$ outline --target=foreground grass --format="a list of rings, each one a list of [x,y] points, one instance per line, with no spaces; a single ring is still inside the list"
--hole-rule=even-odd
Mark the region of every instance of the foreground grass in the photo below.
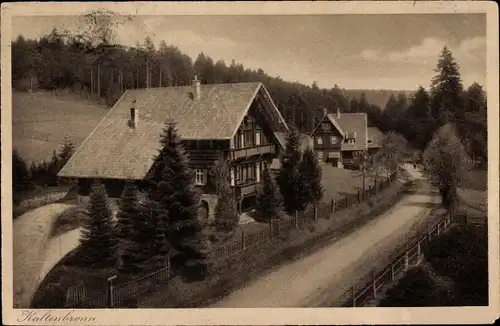
[[[188,283],[177,277],[168,284],[159,287],[155,293],[150,293],[137,298],[137,306],[143,308],[186,308],[207,306],[216,301],[255,278],[289,261],[298,259],[302,256],[319,249],[329,240],[333,238],[345,236],[381,214],[400,200],[405,193],[405,185],[401,182],[395,181],[390,187],[378,194],[371,204],[367,203],[338,212],[329,219],[321,219],[317,221],[308,221],[301,229],[291,231],[289,235],[261,245],[255,248],[247,250],[243,255],[236,256],[216,265],[213,271],[213,276],[201,282]]]
[[[487,232],[483,228],[459,226],[443,234],[434,240],[424,251],[426,263],[408,271],[395,286],[388,290],[385,298],[380,301],[379,306],[396,307],[443,306],[488,306],[488,278],[487,255]]]

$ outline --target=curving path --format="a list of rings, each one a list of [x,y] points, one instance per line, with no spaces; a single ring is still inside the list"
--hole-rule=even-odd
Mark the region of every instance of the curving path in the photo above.
[[[365,225],[348,236],[339,240],[333,240],[320,250],[299,260],[278,268],[240,289],[233,292],[210,307],[216,308],[229,307],[249,308],[254,307],[315,307],[332,305],[341,294],[348,289],[353,282],[365,276],[368,271],[387,258],[389,251],[401,243],[408,233],[417,230],[422,223],[428,219],[431,209],[439,205],[439,199],[426,184],[420,183],[419,192],[407,195],[391,209],[373,221]],[[422,178],[420,172],[408,164],[405,168],[410,175],[410,179],[417,180]]]
[[[75,230],[61,235],[55,238],[50,238],[50,234],[53,220],[65,210],[73,205],[57,203],[44,206],[28,212],[20,216],[13,221],[13,276],[14,308],[28,308],[32,298],[40,283],[53,266],[65,255],[78,244],[79,231]]]

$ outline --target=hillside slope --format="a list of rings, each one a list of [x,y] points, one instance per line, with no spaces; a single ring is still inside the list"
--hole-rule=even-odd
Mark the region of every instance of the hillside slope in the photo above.
[[[104,106],[91,105],[81,101],[54,97],[50,93],[44,92],[31,93],[13,92],[12,101],[12,120],[13,146],[28,163],[32,161],[38,162],[44,159],[50,159],[53,151],[59,149],[64,140],[68,138],[77,146],[86,138],[106,113],[108,109]]]

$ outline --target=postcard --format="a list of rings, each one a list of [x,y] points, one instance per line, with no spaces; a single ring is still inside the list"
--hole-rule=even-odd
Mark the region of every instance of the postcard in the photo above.
[[[194,325],[445,324],[492,323],[499,315],[499,94],[498,8],[494,2],[470,1],[285,1],[221,2],[67,2],[2,4],[1,99],[2,316],[5,325]]]

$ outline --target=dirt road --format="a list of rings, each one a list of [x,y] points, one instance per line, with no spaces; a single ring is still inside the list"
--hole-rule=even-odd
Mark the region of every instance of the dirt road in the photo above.
[[[240,308],[263,307],[308,307],[329,306],[354,282],[364,276],[366,272],[378,265],[379,261],[387,259],[390,250],[400,244],[407,234],[415,230],[427,219],[430,212],[439,202],[437,195],[426,185],[421,182],[417,192],[408,195],[391,209],[383,215],[344,238],[328,244],[320,250],[295,262],[280,267],[274,270],[244,287],[230,294],[210,307],[236,307]],[[411,177],[416,180],[421,179],[421,174],[411,166],[405,166]]]
[[[50,204],[30,211],[20,216],[13,221],[13,273],[14,307],[24,308],[29,306],[30,301],[32,297],[44,275],[42,273],[48,266],[44,269],[45,262],[48,250],[54,251],[53,239],[49,237],[54,219],[66,209],[72,206],[65,204]],[[52,251],[49,255],[52,262],[59,254]]]

